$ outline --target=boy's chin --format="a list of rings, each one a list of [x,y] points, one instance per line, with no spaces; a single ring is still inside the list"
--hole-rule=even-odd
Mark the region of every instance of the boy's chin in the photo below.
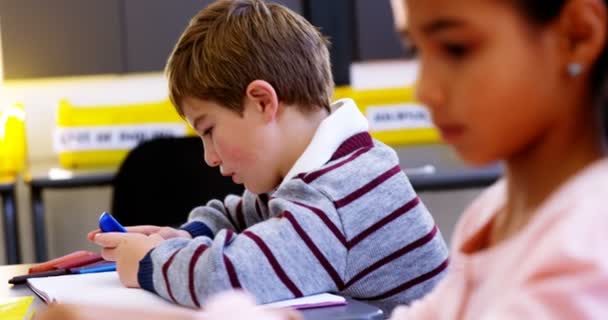
[[[269,186],[265,186],[260,184],[252,184],[245,182],[243,184],[248,191],[253,193],[256,194],[263,194],[268,193],[274,190],[278,185]]]

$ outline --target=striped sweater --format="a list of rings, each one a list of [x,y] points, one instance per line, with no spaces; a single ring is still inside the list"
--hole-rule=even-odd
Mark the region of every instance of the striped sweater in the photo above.
[[[350,99],[344,106],[327,118],[317,131],[311,144],[293,167],[307,170],[292,170],[278,188],[271,194],[256,195],[246,190],[242,196],[228,196],[224,201],[212,200],[205,206],[194,209],[187,224],[183,226],[195,239],[169,239],[148,253],[140,263],[138,277],[141,287],[181,305],[200,307],[210,295],[233,288],[243,288],[255,296],[259,303],[263,303],[326,292],[334,292],[369,302],[389,312],[398,304],[406,304],[428,293],[444,275],[448,262],[448,252],[443,239],[429,212],[417,196],[403,171],[394,150],[370,137],[365,129],[368,124]],[[332,151],[319,159],[324,149]]]

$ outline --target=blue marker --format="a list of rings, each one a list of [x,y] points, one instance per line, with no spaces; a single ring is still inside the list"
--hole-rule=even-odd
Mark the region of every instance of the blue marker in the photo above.
[[[98,266],[83,267],[73,271],[73,273],[83,274],[105,272],[116,271],[116,264],[114,263],[105,263],[107,264],[96,265]]]
[[[112,215],[107,212],[103,212],[100,217],[99,220],[99,228],[100,228],[102,232],[124,232],[126,233],[127,231]]]

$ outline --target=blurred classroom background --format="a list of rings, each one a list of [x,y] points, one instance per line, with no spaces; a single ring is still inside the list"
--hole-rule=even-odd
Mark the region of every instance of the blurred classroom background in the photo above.
[[[162,69],[173,46],[190,18],[211,1],[205,0],[0,0],[0,46],[2,83],[0,89],[0,186],[4,187],[0,247],[0,264],[24,263],[55,257],[80,249],[98,250],[86,241],[86,233],[96,227],[100,213],[111,208],[113,186],[108,180],[99,184],[75,183],[73,177],[99,171],[111,176],[127,153],[139,141],[106,147],[80,140],[82,132],[102,128],[132,132],[160,121],[160,127],[172,122],[179,124],[179,119],[169,106],[161,115],[146,117],[139,122],[123,110],[144,110],[151,105],[167,105],[167,91]],[[449,148],[441,143],[422,106],[416,103],[412,93],[417,71],[417,63],[400,43],[389,0],[274,0],[303,15],[330,37],[333,69],[337,87],[336,96],[353,96],[370,120],[373,135],[397,148],[402,166],[412,179],[448,241],[460,213],[482,188],[498,177],[499,171],[465,167]],[[35,226],[33,216],[35,206],[42,206],[43,224]],[[189,133],[185,127],[173,131],[176,135]],[[16,233],[6,226],[16,222]],[[7,215],[7,211],[17,213],[17,219]],[[18,250],[6,249],[16,244]]]

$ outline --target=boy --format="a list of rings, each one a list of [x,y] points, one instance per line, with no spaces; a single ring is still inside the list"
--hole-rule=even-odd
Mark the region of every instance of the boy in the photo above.
[[[326,40],[306,20],[281,6],[257,0],[216,1],[194,17],[178,42],[167,64],[170,97],[179,112],[202,137],[207,165],[219,166],[223,175],[231,176],[235,183],[243,183],[247,189],[242,197],[228,196],[224,202],[212,200],[205,206],[194,209],[182,230],[153,227],[133,227],[128,234],[91,234],[95,242],[104,247],[102,253],[106,259],[116,260],[121,281],[127,286],[144,288],[182,305],[200,307],[211,294],[234,288],[242,288],[250,292],[262,303],[325,292],[334,292],[370,302],[388,311],[398,304],[408,303],[430,291],[441,278],[447,266],[447,248],[429,213],[416,195],[403,171],[393,150],[369,137],[367,121],[351,99],[344,99],[330,106],[333,85]]]

